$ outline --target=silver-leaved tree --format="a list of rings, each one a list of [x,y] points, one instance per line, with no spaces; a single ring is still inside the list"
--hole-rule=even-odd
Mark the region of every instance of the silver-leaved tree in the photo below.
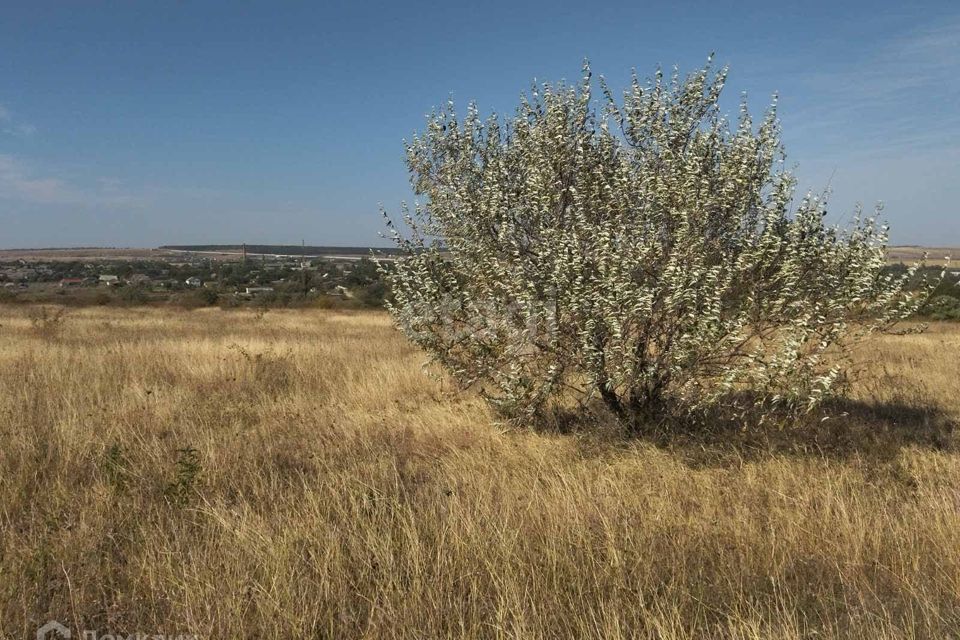
[[[429,117],[426,131],[407,144],[407,162],[419,203],[403,208],[404,230],[386,221],[403,254],[386,274],[392,288],[391,311],[399,327],[465,386],[474,386],[509,416],[530,416],[554,397],[599,398],[615,415],[635,423],[666,413],[704,409],[728,398],[750,396],[759,407],[813,408],[837,387],[850,341],[913,313],[920,298],[905,291],[908,275],[884,275],[886,227],[860,214],[847,229],[825,226],[825,199],[811,196],[794,201],[794,179],[786,169],[774,104],[758,124],[743,105],[734,124],[717,107],[727,73],[708,64],[685,78],[658,73],[646,83],[636,77],[619,101],[601,80],[601,100],[595,96],[588,66],[581,83],[534,86],[511,118],[481,118],[474,104],[460,121],[452,104]]]

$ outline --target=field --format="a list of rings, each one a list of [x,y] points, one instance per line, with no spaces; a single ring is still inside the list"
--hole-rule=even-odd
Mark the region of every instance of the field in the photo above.
[[[888,262],[910,264],[917,262],[927,255],[927,264],[934,266],[941,266],[947,263],[946,257],[952,258],[950,264],[955,268],[960,262],[960,250],[955,247],[947,247],[933,248],[914,246],[892,246],[887,249]]]
[[[124,261],[163,259],[168,259],[182,256],[182,253],[160,249],[140,248],[105,248],[94,247],[90,248],[60,248],[38,249],[0,249],[0,261],[7,262],[22,260],[27,261],[76,261],[80,260],[93,262],[101,260]]]
[[[507,429],[475,397],[458,394],[422,367],[423,359],[378,312],[123,309],[87,308],[65,314],[22,306],[0,308],[0,635],[27,638],[46,620],[59,619],[75,633],[194,635],[199,638],[960,638],[960,456],[952,426],[960,417],[960,325],[935,324],[925,334],[877,337],[857,355],[864,369],[850,402],[836,408],[835,418],[765,434],[718,426],[716,433],[670,441],[628,438],[611,428]]]

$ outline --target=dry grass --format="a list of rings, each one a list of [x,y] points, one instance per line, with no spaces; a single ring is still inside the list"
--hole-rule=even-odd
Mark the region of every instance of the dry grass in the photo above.
[[[32,637],[36,626],[52,618],[101,633],[190,633],[202,638],[493,638],[939,638],[960,636],[960,459],[948,426],[960,416],[960,327],[936,326],[928,334],[884,338],[868,346],[860,358],[872,369],[845,410],[852,415],[825,422],[812,438],[800,432],[760,438],[729,432],[664,444],[585,432],[566,434],[502,430],[478,400],[454,395],[421,371],[422,357],[392,330],[385,315],[298,311],[270,313],[91,309],[70,312],[55,330],[44,330],[30,310],[0,308],[0,633],[9,638]]]
[[[892,246],[887,249],[888,262],[892,264],[901,263],[911,264],[920,260],[927,254],[927,264],[931,266],[944,266],[947,262],[946,257],[950,256],[952,260],[950,264],[956,267],[960,258],[960,249],[953,247],[931,247],[909,246]]]

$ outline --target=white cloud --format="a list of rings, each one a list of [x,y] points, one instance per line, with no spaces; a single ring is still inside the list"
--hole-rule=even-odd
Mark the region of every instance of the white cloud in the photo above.
[[[898,102],[907,98],[921,97],[912,92],[922,87],[957,91],[956,73],[960,68],[960,15],[938,23],[914,29],[903,35],[865,52],[860,59],[841,62],[809,75],[809,80],[824,85],[836,95],[851,95]]]
[[[852,131],[858,145],[864,145],[862,152],[922,150],[935,146],[943,148],[960,144],[960,114],[955,105],[960,103],[960,15],[915,29],[866,50],[858,58],[825,64],[817,70],[800,74],[798,90],[806,94],[809,104],[790,113],[791,133],[818,136],[833,140],[839,145],[850,145]]]
[[[142,205],[144,199],[140,196],[126,192],[116,180],[102,179],[94,185],[84,185],[53,175],[38,172],[26,163],[15,157],[7,154],[0,154],[0,200],[10,200],[34,204],[51,205],[64,205],[94,207],[133,207]]]
[[[36,133],[37,129],[35,125],[22,121],[14,117],[13,112],[3,104],[0,104],[0,133],[21,137],[28,137]]]

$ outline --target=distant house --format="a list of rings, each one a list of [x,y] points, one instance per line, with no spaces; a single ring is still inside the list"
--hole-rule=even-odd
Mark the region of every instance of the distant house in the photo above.
[[[185,285],[193,287],[199,287],[203,284],[202,280],[198,277],[190,277],[185,280]]]
[[[83,279],[79,278],[64,278],[60,280],[59,285],[61,288],[82,286],[84,283]]]
[[[245,287],[245,293],[252,296],[260,294],[269,293],[274,291],[274,287]]]
[[[151,278],[144,274],[134,274],[127,279],[129,284],[138,286],[142,285],[146,285],[151,282]]]
[[[108,286],[115,286],[120,284],[120,280],[118,276],[114,275],[99,275],[99,282],[107,285]]]

